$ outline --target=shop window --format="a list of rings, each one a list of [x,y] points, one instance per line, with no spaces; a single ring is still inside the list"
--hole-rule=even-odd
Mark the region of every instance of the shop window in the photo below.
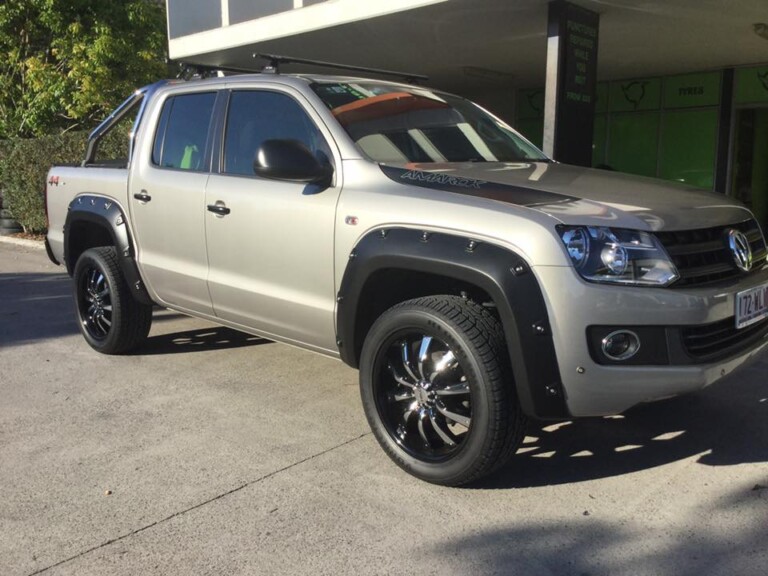
[[[661,146],[659,158],[659,177],[676,181],[703,188],[712,189],[714,181],[714,169],[716,150],[718,118],[718,112],[716,108],[694,110],[666,111],[663,117],[661,135]]]
[[[609,134],[608,166],[614,170],[648,176],[656,176],[657,168],[659,112],[640,112],[637,113],[613,114],[610,119]]]

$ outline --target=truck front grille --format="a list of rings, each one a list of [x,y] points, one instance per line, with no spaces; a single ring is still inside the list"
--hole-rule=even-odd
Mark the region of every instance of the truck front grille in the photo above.
[[[744,233],[749,240],[753,256],[753,272],[765,267],[767,253],[765,241],[758,224],[753,218],[736,224],[688,231],[656,232],[656,236],[664,246],[681,276],[671,287],[694,287],[729,279],[743,274],[737,267],[726,240],[727,230],[736,229]]]
[[[686,351],[691,357],[702,360],[706,359],[717,360],[718,358],[730,356],[748,348],[753,344],[768,334],[768,318],[741,329],[735,329],[735,318],[731,317],[714,323],[681,329],[683,344]]]

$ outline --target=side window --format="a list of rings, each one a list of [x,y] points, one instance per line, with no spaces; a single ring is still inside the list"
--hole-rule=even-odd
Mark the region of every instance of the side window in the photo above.
[[[194,171],[206,170],[203,161],[211,116],[215,100],[215,93],[198,93],[181,95],[169,98],[163,106],[153,146],[152,163],[160,167]]]
[[[294,139],[300,141],[321,160],[328,161],[331,155],[327,144],[321,133],[303,109],[293,98],[281,93],[265,91],[235,91],[231,95],[227,117],[224,147],[224,173],[254,176],[253,163],[256,151],[265,140],[274,139]]]

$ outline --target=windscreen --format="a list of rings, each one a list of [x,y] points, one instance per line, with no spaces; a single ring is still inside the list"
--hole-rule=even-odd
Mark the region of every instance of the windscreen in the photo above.
[[[361,81],[346,83],[316,83],[311,86],[365,155],[375,161],[385,163],[415,162],[419,163],[470,162],[505,162],[548,161],[542,152],[526,141],[503,123],[469,101],[455,96],[420,88]]]

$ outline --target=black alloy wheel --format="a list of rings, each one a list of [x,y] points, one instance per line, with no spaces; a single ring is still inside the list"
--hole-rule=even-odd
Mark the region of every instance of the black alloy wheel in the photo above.
[[[146,339],[151,325],[153,308],[134,299],[121,271],[114,246],[87,249],[78,259],[73,273],[75,302],[81,332],[90,346],[101,353],[110,354],[119,354],[128,352],[136,347]]]
[[[78,294],[80,299],[79,308],[84,311],[82,318],[83,328],[93,340],[102,341],[108,337],[112,326],[113,310],[110,286],[105,274],[98,266],[88,266],[84,271],[79,280]]]
[[[419,459],[427,461],[439,461],[449,458],[458,451],[471,426],[472,409],[471,402],[471,391],[464,371],[447,343],[423,332],[407,332],[396,334],[385,345],[386,349],[381,361],[385,363],[388,374],[382,374],[375,384],[376,404],[384,426],[389,434],[406,452]]]
[[[516,399],[502,328],[497,318],[479,304],[455,296],[432,296],[408,301],[392,307],[375,322],[365,339],[360,364],[360,382],[363,405],[371,428],[385,452],[402,468],[413,475],[430,482],[447,485],[460,485],[472,482],[490,473],[508,461],[522,439],[525,421]]]

